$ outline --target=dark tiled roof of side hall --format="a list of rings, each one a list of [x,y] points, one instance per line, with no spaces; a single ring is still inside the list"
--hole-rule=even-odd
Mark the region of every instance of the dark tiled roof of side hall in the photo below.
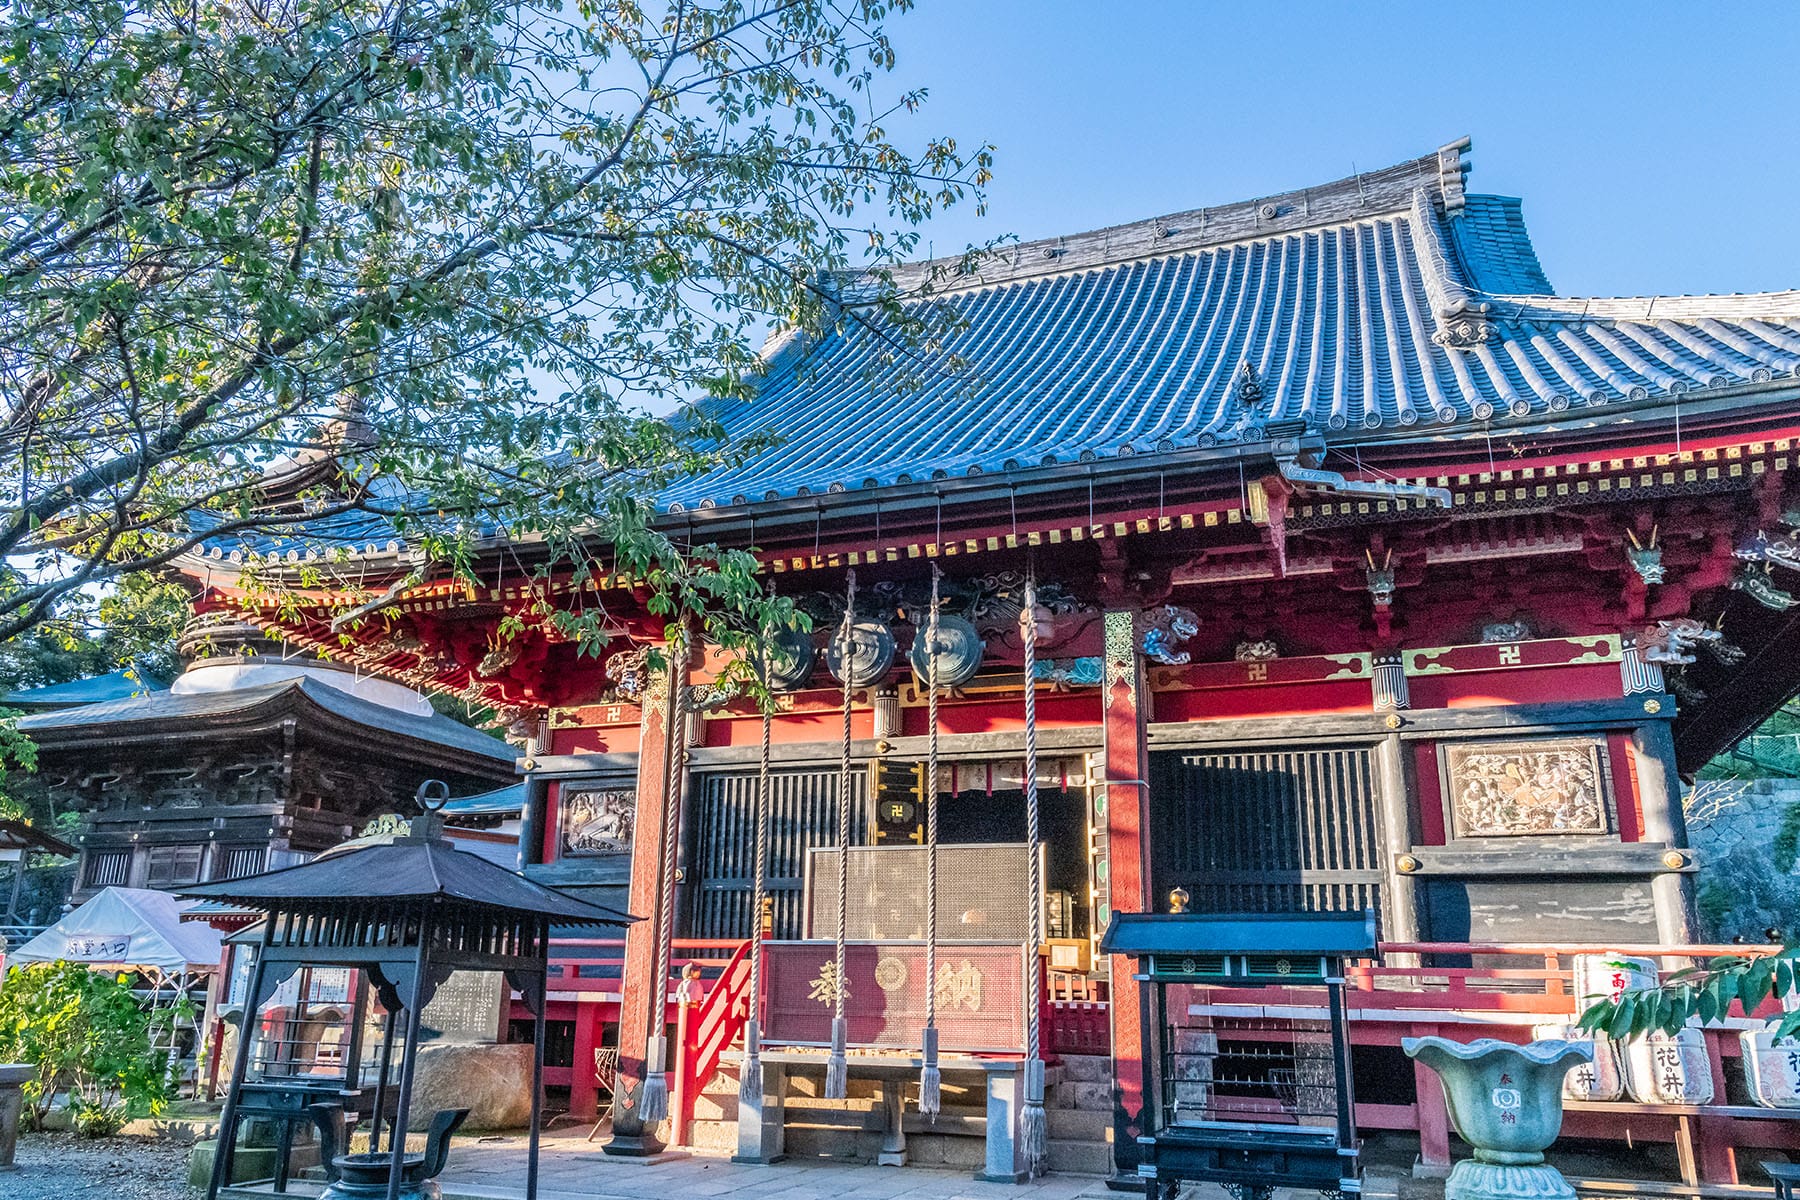
[[[120,736],[137,728],[161,727],[164,722],[198,722],[235,716],[251,716],[265,706],[278,706],[303,700],[327,712],[386,735],[399,736],[468,753],[500,764],[516,761],[516,749],[504,741],[438,714],[416,715],[369,701],[314,679],[299,678],[227,690],[181,694],[162,692],[21,717],[16,726],[41,743],[68,740],[106,729],[116,730]]]

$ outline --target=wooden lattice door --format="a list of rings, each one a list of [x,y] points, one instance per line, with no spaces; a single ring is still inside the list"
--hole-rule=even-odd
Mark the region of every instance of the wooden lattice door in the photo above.
[[[1370,747],[1283,747],[1152,754],[1151,807],[1153,906],[1163,911],[1171,888],[1187,888],[1195,912],[1303,912],[1372,908],[1382,913],[1382,845],[1376,772]]]
[[[755,839],[756,773],[732,771],[696,776],[688,843],[692,887],[686,935],[699,938],[740,938],[752,934],[751,905]],[[802,895],[808,850],[836,845],[838,768],[781,769],[772,773],[765,889],[773,903],[774,937],[799,938],[803,924]],[[865,844],[868,832],[866,770],[851,771],[852,845]]]

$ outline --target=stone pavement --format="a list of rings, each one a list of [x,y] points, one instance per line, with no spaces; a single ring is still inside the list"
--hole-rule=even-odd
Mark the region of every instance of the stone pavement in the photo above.
[[[918,1167],[893,1168],[819,1160],[788,1161],[771,1166],[737,1165],[725,1158],[700,1155],[649,1165],[603,1155],[600,1140],[587,1144],[585,1127],[546,1134],[541,1145],[539,1194],[542,1200],[680,1200],[717,1197],[726,1200],[942,1200],[1070,1200],[1116,1196],[1096,1177],[1052,1175],[1020,1186],[977,1182],[965,1171]],[[527,1141],[521,1136],[456,1140],[440,1180],[446,1200],[516,1200],[523,1196]]]

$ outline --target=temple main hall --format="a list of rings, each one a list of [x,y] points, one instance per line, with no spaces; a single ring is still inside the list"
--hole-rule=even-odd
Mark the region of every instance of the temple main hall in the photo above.
[[[527,542],[484,542],[478,581],[431,577],[391,593],[345,645],[336,619],[413,571],[406,539],[359,516],[279,540],[211,545],[182,564],[216,609],[356,668],[491,705],[524,740],[521,866],[533,877],[645,917],[621,943],[566,939],[549,997],[559,1056],[547,1076],[575,1114],[594,1116],[610,1081],[619,1152],[672,1142],[765,1157],[781,1153],[901,1154],[1010,1172],[980,1114],[1047,1068],[1051,1166],[1131,1176],[1147,1114],[1177,1093],[1145,1094],[1141,993],[1130,961],[1097,951],[1114,912],[1372,913],[1381,951],[1346,979],[1358,1130],[1416,1139],[1421,1170],[1450,1162],[1442,1093],[1397,1047],[1416,1033],[1524,1039],[1574,1021],[1587,963],[1627,956],[1653,970],[1696,953],[1695,877],[1707,869],[1684,830],[1681,782],[1800,689],[1800,294],[1563,297],[1534,250],[1520,200],[1473,190],[1467,139],[1381,171],[903,270],[896,282],[956,318],[941,354],[906,355],[852,311],[857,280],[837,280],[847,307],[835,329],[771,337],[754,397],[713,406],[728,437],[772,442],[740,463],[681,480],[657,497],[658,528],[679,542],[749,549],[813,627],[782,638],[769,728],[751,700],[717,688],[718,657],[693,646],[656,671],[644,652],[671,639],[625,574],[578,579]],[[1673,1093],[1659,1079],[1570,1101],[1566,1137],[1664,1145],[1690,1183],[1735,1184],[1740,1150],[1800,1146],[1792,1121],[1756,1118],[1755,1046],[1712,1028],[1697,1031]],[[1198,983],[1184,1017],[1269,1120],[1304,1120],[1305,1038],[1232,1022],[1313,1005],[1305,986]],[[605,605],[633,635],[586,659],[538,619],[509,641],[495,631],[542,605]],[[942,1122],[920,1117],[917,1086],[877,1061],[917,1057],[929,1018],[946,1064]],[[848,1095],[824,1095],[834,1015],[848,1023]],[[737,1098],[753,1015],[765,1088],[753,1114]],[[636,1120],[646,1077],[672,1074],[669,1121]],[[275,601],[235,577],[248,568],[301,590]]]

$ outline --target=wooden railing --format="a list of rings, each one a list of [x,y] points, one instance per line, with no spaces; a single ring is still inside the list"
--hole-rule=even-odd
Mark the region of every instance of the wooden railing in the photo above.
[[[1050,1000],[1046,1007],[1043,1045],[1048,1052],[1055,1055],[1108,1055],[1111,1049],[1110,1008],[1108,1001],[1064,1000]]]
[[[548,986],[550,992],[596,992],[617,994],[622,984],[625,940],[614,938],[553,938],[550,947],[550,971]],[[672,944],[670,989],[689,964],[697,964],[702,970],[702,979],[710,983],[724,971],[733,955],[744,943],[735,939],[692,939],[676,938]]]
[[[742,1036],[749,1014],[750,941],[744,941],[737,948],[712,986],[697,996],[684,991],[679,996],[677,1052],[672,1091],[670,1145],[686,1145],[697,1099],[717,1073],[724,1052]]]
[[[1621,956],[1658,959],[1666,971],[1722,955],[1765,956],[1780,952],[1774,945],[1394,942],[1381,944],[1379,963],[1360,962],[1347,969],[1348,986],[1358,991],[1380,993],[1379,999],[1349,997],[1350,1007],[1436,1008],[1538,1012],[1549,1015],[1574,1015],[1585,1006],[1583,997],[1574,995],[1573,961],[1581,956]]]

